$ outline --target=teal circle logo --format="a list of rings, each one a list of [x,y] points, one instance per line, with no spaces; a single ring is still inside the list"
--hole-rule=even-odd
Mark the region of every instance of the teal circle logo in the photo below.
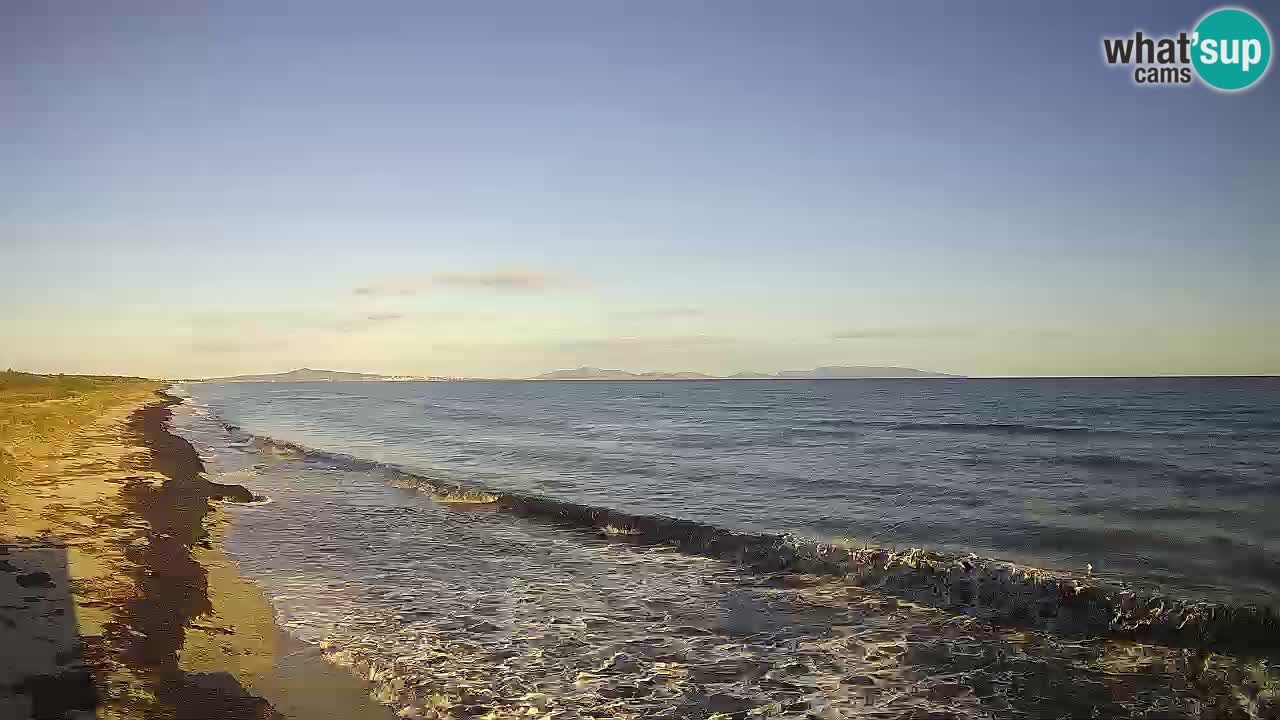
[[[1194,31],[1193,38],[1192,62],[1201,80],[1215,89],[1231,92],[1248,88],[1262,78],[1268,68],[1271,55],[1271,40],[1268,30],[1261,20],[1248,11],[1235,8],[1223,8],[1210,13],[1200,20]]]

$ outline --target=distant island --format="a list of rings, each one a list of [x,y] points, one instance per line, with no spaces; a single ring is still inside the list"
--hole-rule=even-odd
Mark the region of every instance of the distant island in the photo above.
[[[447,379],[415,376],[390,376],[375,374],[302,368],[286,372],[271,374],[243,375],[202,379],[201,382],[226,383],[276,382],[284,383],[299,382],[329,382],[340,381],[344,382],[385,381],[414,381]]]
[[[661,372],[635,373],[622,370],[615,370],[590,367],[581,367],[576,369],[557,370],[538,375],[531,379],[540,380],[666,380],[689,379],[718,379],[714,376],[695,372]]]
[[[807,370],[781,371],[775,375],[781,379],[845,379],[868,378],[908,378],[912,377],[927,378],[959,378],[965,376],[908,368],[885,366],[823,366]]]
[[[897,367],[859,366],[826,366],[804,370],[784,370],[773,374],[760,372],[742,372],[726,376],[720,376],[690,371],[640,373],[617,369],[607,369],[585,366],[574,369],[555,370],[529,378],[481,378],[438,376],[397,376],[304,368],[278,373],[192,379],[187,382],[230,383],[365,382],[479,380],[593,381],[725,380],[858,379],[897,378],[960,378],[964,376]]]
[[[805,370],[783,370],[774,374],[755,372],[742,372],[727,376],[716,376],[693,372],[658,372],[636,373],[623,370],[588,367],[553,371],[535,376],[534,380],[684,380],[711,379],[734,380],[825,379],[924,378],[959,378],[965,376],[926,371],[910,368],[871,366],[824,366]]]

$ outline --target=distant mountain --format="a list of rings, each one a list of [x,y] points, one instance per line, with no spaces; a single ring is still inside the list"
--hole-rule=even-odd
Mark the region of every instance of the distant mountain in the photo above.
[[[868,366],[825,366],[807,370],[780,371],[776,376],[780,379],[844,379],[867,378],[937,377],[961,377],[963,376],[920,370],[911,368]]]
[[[538,375],[533,379],[550,380],[566,380],[570,379],[583,380],[598,379],[602,380],[621,379],[638,379],[636,374],[620,370],[609,370],[585,366],[575,369],[556,370]]]
[[[908,368],[860,366],[828,366],[805,370],[789,370],[773,374],[754,372],[741,372],[725,377],[689,371],[637,373],[618,369],[605,369],[585,366],[580,368],[558,370],[535,376],[533,380],[619,380],[634,381],[731,379],[736,380],[756,379],[760,380],[942,377],[963,377]],[[221,383],[268,383],[382,381],[460,380],[469,378],[394,376],[303,368],[281,373],[208,378],[202,382]]]
[[[256,382],[321,382],[344,381],[385,381],[408,380],[424,380],[429,378],[409,376],[387,376],[374,374],[310,369],[303,368],[282,373],[254,375],[244,375],[206,379],[205,382],[239,383]]]
[[[716,379],[715,376],[689,371],[681,372],[655,372],[643,373],[639,375],[639,379],[665,380],[680,379]]]
[[[692,379],[811,379],[902,378],[938,378],[962,376],[898,367],[854,366],[827,366],[806,370],[788,370],[772,374],[752,372],[742,372],[726,377],[713,376],[695,372],[660,372],[638,373],[615,369],[604,369],[584,366],[579,368],[554,371],[535,376],[534,380],[669,380]]]
[[[661,372],[635,373],[622,370],[597,368],[584,366],[576,369],[560,370],[544,373],[532,379],[545,380],[662,380],[685,379],[714,379],[713,376],[694,372],[673,372],[667,373]]]

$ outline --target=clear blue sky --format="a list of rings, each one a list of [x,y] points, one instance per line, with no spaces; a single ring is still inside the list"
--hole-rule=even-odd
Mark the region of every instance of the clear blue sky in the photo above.
[[[415,374],[517,375],[586,364],[641,370],[771,370],[829,364],[901,365],[973,374],[1280,373],[1280,140],[1280,77],[1273,72],[1249,93],[1223,96],[1201,86],[1142,88],[1101,60],[1101,36],[1188,30],[1212,3],[849,3],[833,2],[216,3],[4,3],[0,18],[0,365],[35,370],[184,376],[319,367]],[[1280,11],[1257,7],[1275,34]]]

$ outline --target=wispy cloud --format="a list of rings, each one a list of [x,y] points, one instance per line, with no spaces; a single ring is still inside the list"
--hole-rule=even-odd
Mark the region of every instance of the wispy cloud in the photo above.
[[[377,297],[412,296],[433,286],[471,288],[516,292],[531,292],[540,291],[567,284],[566,278],[560,275],[538,271],[509,270],[481,272],[443,272],[417,276],[392,278],[373,284],[360,286],[353,289],[353,293],[360,296]]]
[[[201,314],[191,318],[188,325],[194,337],[190,345],[193,351],[206,354],[225,354],[263,352],[284,349],[291,343],[314,341],[325,336],[357,334],[417,317],[400,312],[378,311],[364,313],[322,312],[262,309]],[[431,312],[422,317],[432,317]]]
[[[704,310],[696,307],[676,306],[635,310],[629,310],[612,313],[612,316],[621,319],[638,319],[645,318],[668,319],[701,317],[706,314]]]
[[[391,312],[375,312],[355,317],[338,320],[333,324],[333,328],[339,332],[349,334],[363,331],[404,319],[405,315],[401,313]]]
[[[502,271],[498,272],[473,272],[439,273],[431,276],[432,285],[441,285],[488,288],[502,290],[541,290],[561,284],[563,280],[559,276],[541,272],[519,271]]]
[[[357,287],[353,289],[354,295],[379,297],[394,296],[409,296],[417,293],[419,288],[407,285],[400,285],[388,283],[383,284],[362,286]]]
[[[1027,333],[1033,338],[1048,341],[1067,341],[1080,339],[1079,335],[1071,331],[1056,329],[1041,329]]]
[[[887,328],[866,328],[850,329],[833,333],[832,338],[838,340],[889,340],[954,339],[972,337],[977,334],[969,328],[955,327],[889,327]]]
[[[831,337],[836,340],[895,341],[930,340],[944,341],[948,340],[987,339],[1010,339],[1026,342],[1049,341],[1067,341],[1079,338],[1078,334],[1064,330],[1052,328],[1031,328],[1025,327],[1003,328],[995,327],[979,329],[974,327],[952,326],[918,326],[914,327],[896,327],[851,329],[834,333]]]
[[[737,341],[733,338],[724,336],[706,335],[689,335],[669,337],[626,337],[594,338],[560,341],[557,346],[567,349],[587,349],[633,347],[682,347],[731,344]]]
[[[736,338],[710,335],[688,335],[665,337],[620,337],[586,338],[540,341],[495,342],[491,343],[451,342],[437,343],[433,345],[434,349],[453,351],[471,351],[483,349],[497,350],[501,349],[539,351],[556,350],[568,350],[577,351],[611,349],[667,348],[725,345],[739,342]]]

